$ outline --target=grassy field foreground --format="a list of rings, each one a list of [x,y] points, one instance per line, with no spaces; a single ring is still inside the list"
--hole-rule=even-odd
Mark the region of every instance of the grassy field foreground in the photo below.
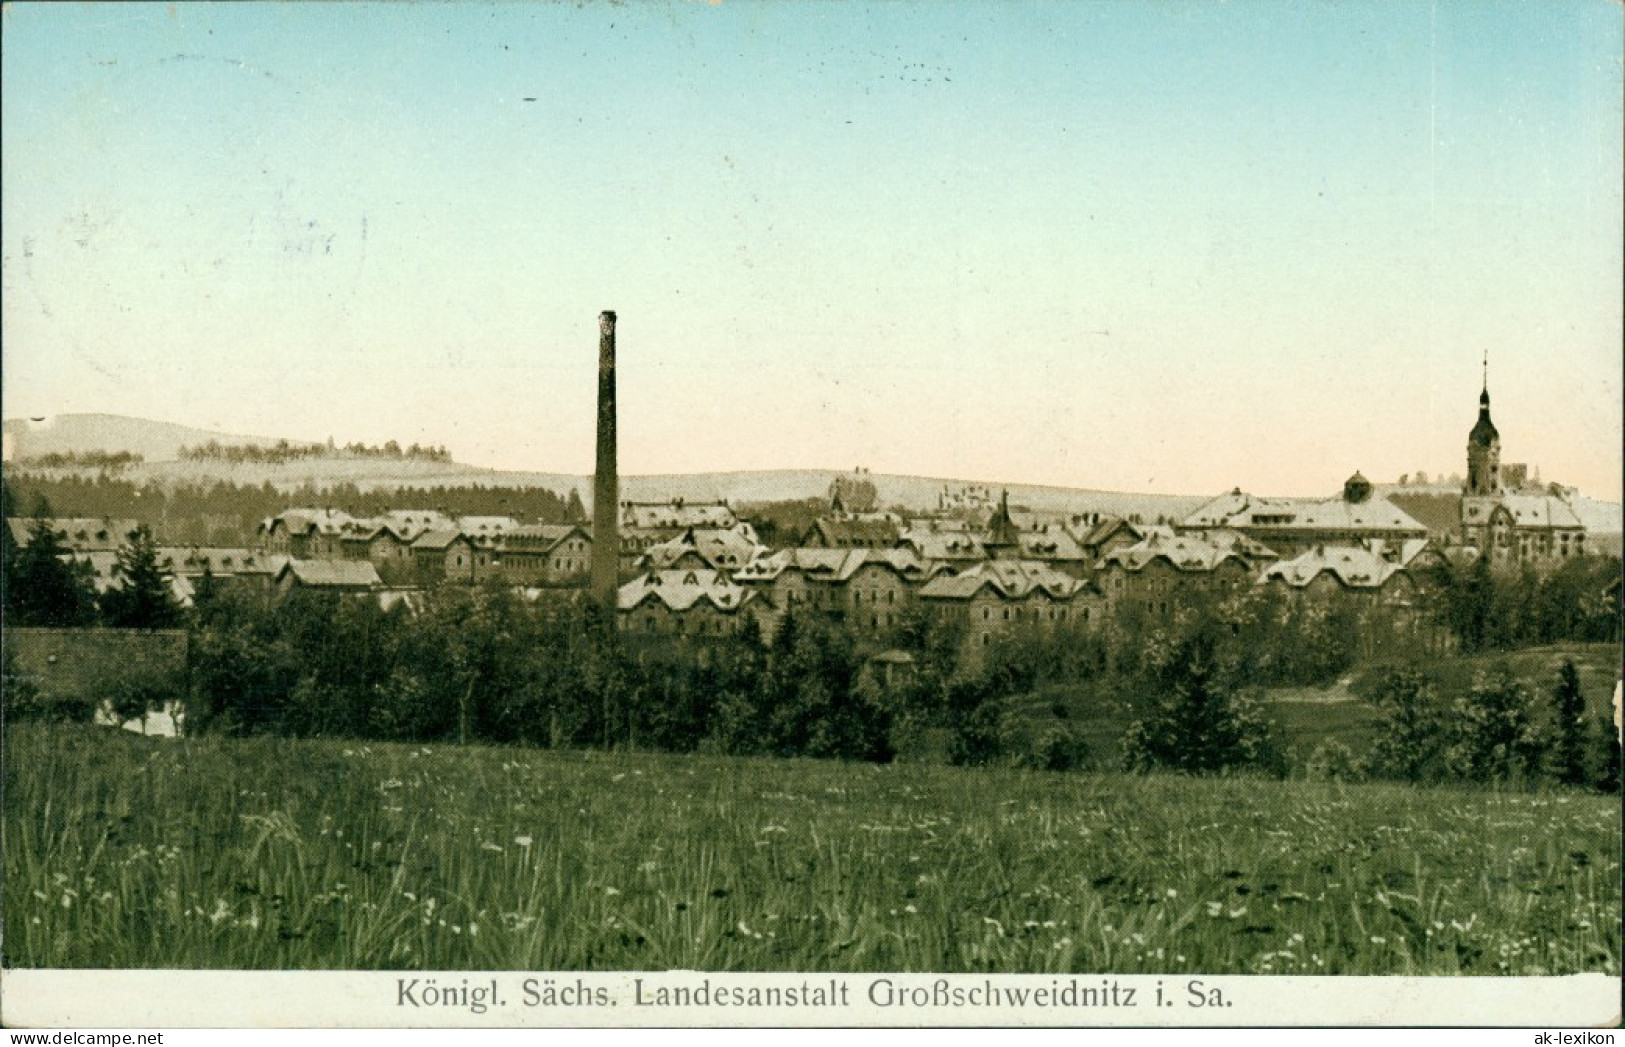
[[[1109,775],[1074,775],[694,757],[214,738],[159,741],[107,730],[10,726],[4,741],[5,967],[859,970],[1519,974],[1620,971],[1620,816],[1616,797]]]

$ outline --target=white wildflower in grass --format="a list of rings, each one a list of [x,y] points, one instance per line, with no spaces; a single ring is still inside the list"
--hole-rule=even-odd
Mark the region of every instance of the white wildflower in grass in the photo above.
[[[1178,894],[1177,890],[1173,888],[1168,888],[1165,893],[1167,898],[1177,898]]]
[[[612,886],[606,886],[604,890],[605,895],[611,897],[620,895],[622,891]]]

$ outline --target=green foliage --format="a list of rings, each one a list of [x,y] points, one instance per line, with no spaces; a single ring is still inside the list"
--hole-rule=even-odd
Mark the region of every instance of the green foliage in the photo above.
[[[27,545],[13,552],[4,581],[4,617],[9,625],[59,628],[88,626],[96,621],[96,602],[89,563],[72,559],[68,550],[62,546],[43,511],[35,515]]]
[[[1200,632],[1159,652],[1141,685],[1139,699],[1133,703],[1138,713],[1122,740],[1126,767],[1142,772],[1157,768],[1192,774],[1212,774],[1241,769],[1255,769],[1282,775],[1286,770],[1285,755],[1277,739],[1276,732],[1255,702],[1231,690],[1225,681],[1223,667],[1216,661],[1216,645],[1210,633]]]
[[[1446,754],[1446,763],[1457,776],[1470,781],[1493,781],[1530,782],[1539,776],[1553,742],[1550,729],[1539,721],[1530,691],[1504,671],[1480,675],[1468,695],[1457,698],[1452,707],[1455,740]]]
[[[1007,738],[1003,743],[1005,750],[1012,755],[1011,763],[1015,766],[1027,769],[1054,772],[1069,772],[1095,770],[1096,764],[1087,742],[1070,723],[1063,719],[1053,719],[1027,737]]]
[[[927,766],[858,767],[830,762],[270,738],[187,738],[159,744],[124,733],[27,724],[5,731],[3,831],[7,968],[510,970],[896,971],[1178,974],[1620,975],[1619,803],[1586,794],[1565,799],[1474,790],[1114,775],[1051,775]]]
[[[139,484],[104,471],[93,476],[22,473],[7,480],[23,500],[46,499],[63,516],[132,518],[152,529],[165,543],[240,546],[256,543],[258,523],[293,506],[327,506],[364,517],[390,509],[437,508],[452,515],[507,515],[549,523],[565,523],[568,504],[563,496],[546,488],[473,485],[402,486],[387,492],[362,489],[352,482],[280,488],[268,482],[254,486],[228,480],[166,484],[154,481]]]
[[[1558,681],[1552,691],[1552,709],[1555,736],[1552,740],[1551,753],[1554,774],[1558,781],[1568,786],[1582,786],[1588,783],[1586,752],[1588,720],[1578,672],[1572,659],[1565,659],[1560,669]]]
[[[1379,713],[1374,746],[1364,759],[1361,770],[1369,776],[1415,782],[1435,780],[1443,776],[1445,752],[1451,741],[1447,718],[1434,685],[1420,672],[1410,669],[1392,669],[1383,674],[1370,698]]]
[[[761,503],[746,503],[738,507],[737,515],[742,519],[750,521],[760,541],[770,547],[777,548],[797,545],[818,518],[828,512],[829,502],[819,497]]]
[[[1452,632],[1463,651],[1507,650],[1523,646],[1566,641],[1612,642],[1618,639],[1618,609],[1605,594],[1610,583],[1619,577],[1622,565],[1617,557],[1583,556],[1566,559],[1550,571],[1540,572],[1526,564],[1515,570],[1493,570],[1487,557],[1479,557],[1464,565],[1445,562],[1428,571],[1427,598],[1435,618]]]
[[[1365,778],[1360,760],[1348,746],[1335,739],[1328,739],[1317,744],[1306,761],[1305,774],[1310,780],[1328,782],[1358,782]]]
[[[568,495],[564,510],[564,522],[572,524],[585,524],[589,521],[585,507],[578,490],[572,487]]]
[[[761,752],[783,756],[799,755],[887,762],[893,755],[889,737],[891,713],[877,687],[860,683],[862,658],[850,634],[837,622],[822,615],[785,616],[774,638],[758,691],[762,730]]]
[[[30,719],[54,719],[59,711],[42,701],[38,681],[30,674],[22,672],[16,663],[15,654],[7,647],[0,651],[0,700],[3,704],[5,720],[18,721]]]
[[[1619,733],[1614,724],[1604,717],[1599,716],[1594,719],[1592,732],[1595,772],[1592,784],[1597,791],[1609,794],[1620,794],[1622,787],[1621,743]]]
[[[185,673],[147,664],[103,663],[91,677],[83,694],[96,708],[111,712],[120,723],[143,718],[149,713],[182,704],[185,697]]]
[[[126,543],[118,549],[114,574],[115,586],[102,594],[99,603],[103,618],[114,628],[152,629],[175,628],[182,623],[182,610],[171,589],[171,575],[160,563],[156,542],[150,530],[142,524],[128,535]]]

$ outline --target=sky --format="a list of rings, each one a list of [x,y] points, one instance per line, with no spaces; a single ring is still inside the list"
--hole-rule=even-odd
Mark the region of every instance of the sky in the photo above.
[[[1614,0],[1005,2],[725,2],[718,3],[5,5],[3,16],[0,350],[5,418],[105,411],[241,433],[316,440],[445,444],[459,461],[514,470],[592,471],[598,311],[619,312],[620,468],[625,473],[821,468],[1166,493],[1331,494],[1348,475],[1462,472],[1485,360],[1504,458],[1608,500],[1621,490],[1622,12]]]

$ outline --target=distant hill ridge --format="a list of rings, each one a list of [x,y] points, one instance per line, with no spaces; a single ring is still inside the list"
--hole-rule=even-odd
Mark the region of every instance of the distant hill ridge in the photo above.
[[[148,462],[175,461],[182,446],[196,446],[215,440],[222,444],[274,446],[278,438],[234,434],[120,415],[87,413],[58,415],[38,422],[26,419],[8,419],[3,422],[6,460],[54,454],[82,453],[92,451],[125,451],[140,455]]]
[[[452,462],[363,458],[317,458],[274,464],[179,460],[179,448],[208,443],[274,446],[280,438],[234,434],[112,414],[63,414],[42,423],[16,418],[3,422],[6,460],[50,454],[129,451],[145,459],[119,475],[137,484],[155,482],[164,485],[226,481],[291,491],[309,484],[318,487],[350,483],[365,491],[387,491],[395,488],[476,485],[507,487],[535,486],[563,493],[574,488],[590,505],[591,475],[496,470]],[[878,503],[920,510],[934,509],[945,486],[950,492],[969,487],[986,489],[993,497],[1007,489],[1013,504],[1042,513],[1090,513],[1155,520],[1183,518],[1219,492],[1193,495],[1144,494],[1051,486],[865,473],[875,485]],[[800,469],[683,474],[621,475],[621,497],[626,500],[655,501],[677,498],[693,501],[726,500],[733,504],[826,497],[833,478],[849,473],[843,469]],[[1591,531],[1618,533],[1624,528],[1620,504],[1581,497],[1575,499],[1576,510]],[[1381,484],[1378,489],[1392,493],[1449,495],[1449,488]]]

